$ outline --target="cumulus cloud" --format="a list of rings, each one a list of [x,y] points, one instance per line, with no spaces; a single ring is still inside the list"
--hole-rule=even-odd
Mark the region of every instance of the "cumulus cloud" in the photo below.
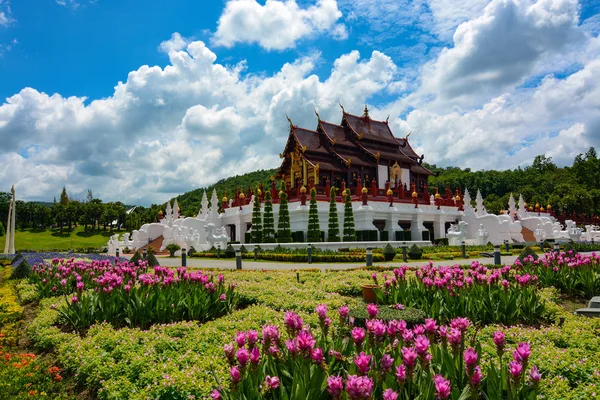
[[[159,46],[159,50],[167,54],[171,51],[178,51],[184,49],[190,42],[189,40],[183,37],[177,32],[172,34],[170,39],[162,42]]]
[[[229,0],[218,22],[218,27],[213,37],[214,44],[221,46],[231,47],[237,43],[257,43],[262,47],[268,50],[282,50],[295,47],[297,41],[308,36],[318,33],[330,32],[335,39],[344,39],[348,36],[346,28],[343,24],[336,24],[342,15],[338,8],[336,0],[318,0],[316,4],[306,8],[302,8],[293,0],[280,1],[276,0],[267,0],[263,6],[255,0]]]
[[[470,101],[488,98],[520,84],[533,70],[536,63],[544,54],[561,52],[567,45],[583,39],[584,35],[578,27],[578,5],[576,0],[540,0],[535,3],[516,0],[495,0],[486,6],[483,15],[459,25],[453,36],[454,46],[450,48],[445,48],[437,59],[426,65],[423,80],[423,90],[437,94],[440,99],[466,103]]]
[[[272,168],[280,163],[278,155],[288,135],[286,113],[299,125],[315,128],[316,124],[313,107],[319,108],[322,116],[338,122],[341,116],[338,101],[358,112],[368,97],[384,89],[393,82],[395,66],[389,57],[377,51],[362,60],[357,50],[344,55],[335,61],[328,77],[324,81],[312,73],[319,55],[301,58],[285,65],[271,76],[257,76],[247,73],[245,63],[227,67],[218,63],[215,55],[202,41],[190,42],[183,50],[169,50],[170,64],[164,68],[143,66],[129,74],[126,82],[118,82],[112,96],[87,103],[84,97],[63,97],[58,94],[50,95],[27,87],[0,104],[0,161],[9,168],[20,170],[18,175],[0,174],[0,185],[16,183],[22,197],[45,199],[65,185],[70,192],[83,194],[88,187],[104,199],[120,199],[130,203],[162,202],[167,196],[212,183],[227,176],[259,168]]]

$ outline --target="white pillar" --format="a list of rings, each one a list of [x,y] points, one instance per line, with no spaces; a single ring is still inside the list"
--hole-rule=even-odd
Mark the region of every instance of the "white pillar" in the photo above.
[[[14,243],[15,231],[16,209],[16,199],[14,187],[13,185],[12,190],[12,215],[11,228],[10,243],[9,250],[9,254],[15,254],[15,247]]]
[[[12,216],[11,218],[13,204],[12,203],[12,198],[9,203],[9,209],[7,222],[6,231],[4,254],[11,254],[10,252],[10,248],[11,238],[10,240],[11,232],[11,224]]]

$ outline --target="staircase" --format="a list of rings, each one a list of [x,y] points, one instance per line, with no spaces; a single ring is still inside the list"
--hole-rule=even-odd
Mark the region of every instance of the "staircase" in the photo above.
[[[534,235],[532,231],[524,227],[522,227],[522,229],[521,233],[525,242],[536,242],[535,236]]]
[[[151,247],[154,251],[155,255],[168,255],[169,253],[168,251],[164,250],[165,251],[160,251],[163,241],[163,237],[162,235],[152,241],[147,245],[141,248],[146,250]]]

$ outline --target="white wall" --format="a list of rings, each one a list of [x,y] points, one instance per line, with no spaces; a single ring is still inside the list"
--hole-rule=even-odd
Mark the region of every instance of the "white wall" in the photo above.
[[[385,165],[378,165],[378,188],[381,189],[385,189],[385,183],[388,179],[388,167]]]

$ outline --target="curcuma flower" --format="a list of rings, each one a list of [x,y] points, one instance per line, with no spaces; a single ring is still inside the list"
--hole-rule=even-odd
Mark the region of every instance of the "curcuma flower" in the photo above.
[[[365,400],[370,399],[373,391],[374,384],[371,378],[365,376],[361,376],[349,375],[346,384],[346,391],[350,400]]]
[[[397,400],[398,398],[398,393],[394,391],[391,389],[386,389],[383,393],[383,400]]]
[[[371,319],[375,318],[379,312],[379,309],[377,305],[375,304],[367,304],[366,309],[368,314]]]
[[[355,356],[355,358],[354,362],[358,369],[359,374],[362,375],[367,375],[370,369],[371,356],[367,355],[363,352],[361,352],[361,353]]]
[[[241,375],[239,370],[238,368],[234,366],[235,367],[231,367],[230,371],[230,375],[232,383],[234,384],[238,383],[241,379]]]
[[[384,354],[381,358],[380,363],[382,372],[387,372],[391,370],[392,367],[394,362],[394,358],[393,358],[388,354]]]
[[[433,379],[435,387],[436,393],[435,393],[438,398],[442,400],[446,399],[450,396],[451,390],[451,386],[450,381],[446,379],[442,376],[438,374]]]
[[[518,382],[520,378],[523,371],[523,367],[521,363],[517,361],[511,361],[509,364],[509,372],[511,376],[514,381]]]
[[[537,366],[535,365],[534,365],[529,372],[529,377],[532,385],[535,386],[538,384],[542,377],[540,372],[539,371]]]
[[[352,337],[355,344],[355,345],[359,346],[363,343],[365,336],[365,332],[364,328],[356,327],[352,329],[351,334]]]
[[[468,370],[472,370],[476,365],[478,360],[478,355],[476,351],[472,348],[469,348],[465,350],[463,355],[465,364]]]
[[[335,399],[339,399],[343,390],[343,381],[342,377],[338,376],[330,376],[327,380],[327,390],[331,396]]]
[[[279,388],[280,381],[278,377],[276,376],[270,377],[272,376],[266,376],[264,383],[266,389],[269,390],[276,389],[278,386]]]
[[[514,360],[518,361],[522,363],[527,363],[528,360],[531,354],[530,346],[527,342],[522,342],[518,344],[516,349],[514,350],[513,355]]]

